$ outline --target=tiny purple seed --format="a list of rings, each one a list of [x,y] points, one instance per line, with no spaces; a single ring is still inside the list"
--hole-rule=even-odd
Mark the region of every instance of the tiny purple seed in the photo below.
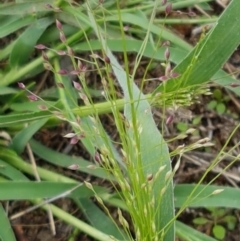
[[[18,82],[18,87],[21,89],[25,89],[25,85],[21,82]]]
[[[165,9],[165,14],[168,15],[172,12],[172,4],[170,3],[168,3]]]
[[[56,19],[56,26],[58,29],[58,30],[62,31],[62,25],[60,21]]]
[[[37,44],[39,45],[35,45],[35,48],[40,50],[47,49],[47,47],[46,46],[42,44]]]

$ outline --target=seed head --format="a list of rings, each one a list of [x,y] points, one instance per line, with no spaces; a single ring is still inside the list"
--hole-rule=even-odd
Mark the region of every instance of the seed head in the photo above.
[[[79,83],[75,81],[73,81],[73,85],[76,90],[80,91],[82,88],[80,84],[81,83]]]
[[[168,61],[170,57],[170,53],[169,48],[166,48],[164,55],[166,60]]]
[[[27,96],[30,101],[37,101],[38,100],[37,96],[32,94],[33,95],[29,95]]]
[[[172,3],[168,3],[165,9],[165,13],[167,17],[172,11]]]
[[[59,69],[61,70],[57,71],[58,74],[63,75],[67,75],[68,73],[68,71],[64,69]]]
[[[25,85],[21,82],[18,82],[18,87],[21,89],[25,89]]]
[[[73,137],[72,139],[71,137],[70,144],[74,145],[78,143],[79,139],[77,137]]]
[[[58,29],[58,30],[62,31],[62,25],[60,21],[56,19],[56,26]]]
[[[36,49],[43,50],[48,48],[46,46],[42,44],[39,44],[35,46]]]
[[[69,166],[68,165],[68,169],[74,170],[78,170],[79,169],[79,165],[77,164],[73,164]]]
[[[64,43],[66,43],[66,38],[63,32],[60,32],[59,36],[60,40]]]

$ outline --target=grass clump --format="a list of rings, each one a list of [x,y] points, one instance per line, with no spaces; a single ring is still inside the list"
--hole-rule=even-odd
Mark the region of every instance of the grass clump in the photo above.
[[[224,147],[197,184],[173,185],[173,179],[179,167],[184,154],[199,148],[206,148],[213,145],[207,137],[188,145],[182,145],[170,152],[167,144],[173,141],[186,138],[193,130],[185,130],[178,136],[166,141],[163,137],[165,126],[171,124],[175,118],[191,119],[186,108],[198,100],[198,96],[209,93],[208,82],[215,75],[218,79],[214,81],[238,93],[238,83],[219,69],[237,46],[239,39],[232,38],[240,26],[231,24],[239,17],[237,10],[239,2],[233,0],[218,20],[218,24],[202,38],[194,49],[181,39],[175,36],[164,28],[154,22],[157,15],[166,17],[178,7],[186,7],[193,2],[187,1],[181,4],[155,1],[145,4],[140,1],[122,3],[118,1],[106,3],[93,1],[88,1],[80,5],[68,1],[28,3],[24,3],[3,4],[0,9],[0,17],[7,15],[5,29],[9,24],[17,27],[17,19],[21,26],[27,26],[33,18],[35,22],[28,27],[8,46],[2,51],[1,59],[9,58],[10,68],[3,69],[4,77],[1,83],[2,88],[2,96],[6,95],[0,119],[0,127],[4,129],[0,157],[0,163],[5,169],[0,168],[1,180],[0,186],[5,192],[0,196],[1,200],[16,200],[29,199],[36,205],[25,212],[41,207],[47,209],[50,217],[55,216],[97,240],[133,240],[174,241],[176,235],[184,240],[215,240],[175,220],[188,207],[237,207],[239,202],[229,204],[225,195],[236,198],[240,194],[236,189],[210,185],[225,169],[206,184],[203,184],[206,176],[220,162],[223,155],[231,155],[231,151],[225,151]],[[64,135],[71,149],[80,142],[94,163],[79,157],[74,158],[47,148],[34,139],[34,135],[39,129],[56,126],[65,121],[69,129]],[[37,166],[33,153],[54,165],[89,174],[107,180],[113,188],[109,189],[85,180],[82,184],[77,180]],[[87,223],[49,203],[63,197],[70,197],[86,217]],[[44,70],[52,74],[53,84],[52,92],[42,91],[36,94],[32,78]],[[110,138],[104,127],[99,116],[104,113],[111,113],[118,137],[116,141]],[[154,59],[162,62],[163,74],[153,79],[147,78],[147,73]],[[134,83],[137,72],[144,55],[150,58],[139,87]],[[152,107],[160,107],[162,111],[161,127],[158,129],[152,115]],[[23,214],[7,217],[1,205],[3,227],[10,227],[9,220],[17,218]],[[144,84],[151,81],[160,82],[150,93],[143,94]],[[100,83],[100,89],[92,89],[88,82],[93,72]],[[15,239],[12,232],[3,232],[2,239],[10,241]],[[134,66],[130,69],[129,51],[137,53],[134,62]],[[24,163],[21,157],[25,148],[32,165]],[[29,62],[35,47],[42,55]],[[117,217],[113,218],[108,205],[116,207]],[[114,56],[113,52],[121,52],[122,62]],[[170,160],[174,157],[178,160],[173,168]],[[9,85],[17,82],[20,91]],[[11,16],[10,8],[14,6],[15,18]],[[227,168],[240,158],[236,156]],[[88,51],[88,55],[80,57],[83,51]],[[97,203],[91,201],[88,197],[94,197]],[[172,41],[171,46],[165,39]],[[101,102],[96,102],[96,95]],[[53,224],[51,232],[55,233]],[[226,25],[232,27],[226,30]]]

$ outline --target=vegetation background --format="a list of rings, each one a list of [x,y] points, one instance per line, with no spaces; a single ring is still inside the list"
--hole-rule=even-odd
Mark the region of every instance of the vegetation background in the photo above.
[[[90,0],[82,1],[58,0],[42,1],[17,0],[0,2],[1,69],[0,75],[0,241],[59,240],[107,240],[170,241],[179,240],[198,241],[231,240],[236,241],[240,239],[239,209],[240,205],[239,176],[239,97],[240,93],[239,68],[240,17],[239,12],[240,4],[238,0],[165,0],[103,1]]]

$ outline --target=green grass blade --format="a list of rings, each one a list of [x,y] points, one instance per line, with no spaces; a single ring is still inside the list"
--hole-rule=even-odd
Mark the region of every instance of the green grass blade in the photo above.
[[[34,134],[48,121],[48,118],[45,118],[38,121],[32,123],[21,131],[15,135],[10,146],[13,149],[19,154],[21,154],[23,151],[25,147]]]
[[[180,184],[175,186],[175,206],[179,208],[186,204],[189,207],[224,207],[235,208],[240,209],[240,190],[235,188],[222,186],[206,185],[200,185],[196,188],[196,184]],[[197,189],[196,190],[192,196],[194,199],[190,199],[189,203],[185,203],[187,199],[195,188]],[[215,195],[210,195],[216,190],[220,190],[218,189],[223,189],[224,191]]]
[[[105,213],[90,200],[88,199],[75,199],[75,202],[79,205],[85,216],[91,225],[92,226],[97,229],[105,233],[114,237],[119,240],[127,240],[127,235],[117,227],[113,220],[108,217]]]
[[[166,86],[167,90],[172,89],[176,90],[179,86],[184,87],[196,84],[201,84],[206,82],[210,80],[215,73],[219,70],[236,48],[239,44],[240,40],[240,27],[239,23],[240,19],[239,11],[240,5],[240,1],[236,0],[232,0],[228,6],[220,17],[215,27],[207,35],[191,52],[174,70],[174,71],[183,75],[175,80],[168,81]]]
[[[88,167],[94,163],[87,161],[82,158],[78,157],[72,157],[56,151],[54,151],[44,146],[38,142],[32,139],[30,142],[31,147],[34,153],[38,156],[52,164],[63,167],[67,168],[71,165],[75,164],[79,166],[79,170],[82,172],[87,173],[91,175],[105,179],[112,180],[113,182],[114,178],[107,173],[107,172],[100,168],[96,167],[96,169],[92,169]]]
[[[191,50],[191,45],[190,45],[185,41],[175,35],[175,34],[168,30],[163,27],[160,27],[153,24],[150,27],[149,25],[149,21],[142,18],[134,14],[128,13],[123,13],[121,16],[122,21],[128,24],[132,24],[137,26],[145,30],[145,32],[149,30],[158,37],[160,36],[164,39],[169,40],[175,45],[179,47],[184,50],[188,50],[187,51]],[[109,16],[111,17],[106,17],[106,21],[114,21],[118,22],[119,21],[118,16]]]
[[[0,229],[0,240],[3,241],[16,241],[16,239],[10,223],[6,213],[0,202],[0,224],[1,222]]]
[[[21,28],[26,26],[32,23],[36,18],[33,16],[27,16],[22,18],[18,16],[14,18],[13,21],[9,22],[6,24],[2,24],[0,27],[0,38],[2,38],[9,35],[10,34],[20,29]]]
[[[193,228],[182,223],[183,222],[176,221],[176,233],[179,238],[184,241],[217,241],[217,240],[211,237],[210,237],[203,233]]]
[[[45,181],[40,182],[20,181],[9,181],[7,182],[0,182],[0,190],[1,188],[0,197],[1,200],[31,200],[41,198],[51,198],[57,196],[70,190],[76,187],[77,183],[61,183]],[[88,198],[94,195],[92,191],[83,184],[83,185],[67,195],[69,197],[76,198],[74,197],[84,198]],[[100,193],[105,190],[98,186],[94,186],[94,190]]]
[[[0,116],[0,127],[14,126],[17,124],[24,124],[24,123],[33,121],[41,119],[48,117],[52,117],[54,115],[48,111],[42,111],[40,112],[30,113],[16,114],[8,115],[4,115]]]
[[[1,176],[3,176],[9,179],[17,181],[24,181],[28,180],[24,175],[24,174],[6,162],[4,162],[4,161],[0,159],[0,172]]]
[[[0,95],[2,95],[15,94],[19,92],[15,89],[14,88],[5,86],[6,87],[1,87],[0,90]]]
[[[52,11],[51,9],[47,9],[46,6],[46,4],[50,4],[53,6],[54,6],[54,2],[53,0],[49,0],[43,1],[35,0],[37,1],[30,1],[23,3],[5,3],[0,5],[0,15],[19,15],[21,16],[25,14],[33,14],[33,15],[39,12],[45,12]]]
[[[38,40],[42,34],[50,24],[52,24],[54,20],[53,18],[44,18],[37,20],[29,27],[22,33],[16,41],[11,53],[10,58],[10,63],[12,67],[20,66],[26,64],[30,57]]]

